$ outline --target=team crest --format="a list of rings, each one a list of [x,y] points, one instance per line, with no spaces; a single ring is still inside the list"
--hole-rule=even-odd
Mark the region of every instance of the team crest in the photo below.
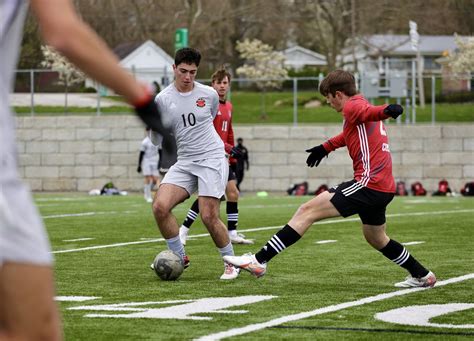
[[[198,98],[196,102],[196,105],[201,108],[205,106],[206,104],[206,102],[204,98]]]

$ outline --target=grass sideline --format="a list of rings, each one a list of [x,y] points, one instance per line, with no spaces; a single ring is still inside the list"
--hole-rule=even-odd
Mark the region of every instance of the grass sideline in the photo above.
[[[262,95],[256,92],[240,91],[233,91],[231,95],[231,100],[234,106],[233,124],[286,124],[293,123],[293,92],[267,92],[265,96],[265,110],[267,114],[265,118],[262,117]],[[335,123],[341,121],[341,116],[332,109],[329,105],[325,104],[322,96],[314,91],[300,91],[298,97],[298,123]],[[436,103],[436,122],[474,122],[474,112],[472,103]],[[35,116],[91,115],[96,115],[96,108],[68,107],[68,113],[64,113],[64,106],[36,106],[35,111]],[[130,106],[118,106],[101,108],[101,115],[132,114]],[[417,108],[417,123],[431,122],[431,105],[427,103],[425,109]],[[29,106],[14,108],[18,116],[31,116],[31,110]],[[313,99],[317,99],[324,103],[318,108],[305,108],[304,104]],[[407,113],[405,112],[403,118],[404,119]],[[109,97],[116,100],[116,97]]]
[[[397,291],[392,284],[406,277],[405,271],[387,260],[364,241],[357,218],[335,219],[314,225],[298,243],[286,250],[269,264],[267,275],[258,280],[243,272],[235,282],[219,281],[223,268],[218,253],[200,221],[195,222],[186,248],[192,263],[177,282],[162,282],[148,267],[155,255],[166,247],[157,230],[150,208],[141,195],[118,197],[90,197],[83,194],[36,194],[35,199],[48,230],[56,260],[55,269],[58,296],[92,296],[100,298],[83,302],[59,302],[63,317],[66,340],[189,340],[324,307]],[[315,340],[379,340],[381,336],[386,340],[463,340],[473,337],[474,329],[455,329],[443,327],[410,326],[379,321],[374,318],[374,314],[406,306],[457,303],[474,303],[472,292],[474,279],[326,313],[233,337],[232,340]],[[473,273],[474,250],[472,246],[474,203],[472,198],[456,197],[404,197],[394,199],[387,212],[388,234],[400,242],[423,242],[406,247],[411,253],[435,272],[440,280]],[[255,245],[235,245],[236,254],[256,251],[282,226],[287,222],[298,206],[310,198],[271,195],[265,199],[249,195],[242,196],[239,206],[239,230],[256,241]],[[220,313],[210,311],[193,315],[212,319],[207,320],[139,318],[124,318],[116,315],[137,314],[149,308],[172,308],[180,304],[174,301],[224,297],[237,301],[241,296],[272,297],[258,302],[226,308]],[[443,324],[473,324],[474,308],[436,317],[429,322]],[[114,312],[104,305],[166,301],[130,307],[122,305]],[[192,199],[174,209],[180,223]],[[112,317],[87,317],[88,314],[108,314]],[[225,205],[221,205],[222,215],[225,219]],[[336,242],[317,243],[331,240]]]

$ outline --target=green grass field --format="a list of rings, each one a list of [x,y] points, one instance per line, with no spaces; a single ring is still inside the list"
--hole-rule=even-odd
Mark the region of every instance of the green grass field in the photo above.
[[[162,281],[148,268],[155,255],[166,247],[157,230],[150,208],[141,195],[118,197],[91,197],[81,194],[37,194],[35,199],[49,233],[56,262],[55,269],[66,340],[214,340],[230,336],[234,340],[441,340],[469,340],[474,338],[474,249],[473,245],[474,200],[465,197],[435,198],[404,197],[395,199],[387,211],[388,234],[404,244],[412,254],[437,274],[439,286],[432,289],[399,289],[392,286],[406,276],[405,271],[387,260],[364,241],[357,217],[328,220],[313,226],[300,241],[272,260],[264,277],[257,279],[243,272],[237,280],[229,282],[218,280],[224,269],[218,253],[200,221],[193,226],[186,249],[192,264],[175,283]],[[239,206],[239,230],[255,241],[256,245],[234,246],[236,254],[255,252],[288,220],[300,204],[309,198],[271,195],[263,199],[246,193],[241,199]],[[415,309],[430,305],[426,311],[434,315],[423,325],[410,325],[375,318],[376,314],[411,306]],[[464,309],[442,315],[438,310],[454,303],[469,304]],[[174,210],[179,222],[183,219],[190,204],[190,199]],[[72,296],[96,297],[85,301],[72,301]],[[407,314],[398,312],[397,319]],[[416,316],[425,316],[416,309]]]
[[[293,93],[287,91],[283,92],[267,92],[264,97],[259,92],[241,91],[234,91],[231,95],[231,100],[234,106],[233,124],[284,124],[293,123]],[[317,108],[305,108],[304,103],[311,99],[318,99],[324,103],[322,96],[314,91],[299,91],[298,96],[298,123],[336,123],[341,122],[341,115],[334,111],[329,105],[325,104]],[[437,103],[436,108],[436,122],[474,122],[474,112],[472,103]],[[78,107],[68,107],[68,113],[64,114],[64,106],[36,106],[35,111],[35,116],[84,115],[96,115],[96,108]],[[132,114],[130,107],[117,105],[113,107],[106,107],[101,109],[101,115]],[[425,109],[417,108],[417,123],[431,122],[431,103],[427,103]],[[14,107],[18,116],[31,116],[31,107]],[[266,116],[262,116],[263,109],[262,98],[264,99]],[[107,98],[117,99],[115,96]],[[404,122],[406,113],[404,113],[403,120]],[[381,100],[380,104],[385,103]]]

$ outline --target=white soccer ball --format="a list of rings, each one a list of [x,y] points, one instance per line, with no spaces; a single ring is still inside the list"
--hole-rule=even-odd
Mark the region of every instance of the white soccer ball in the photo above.
[[[182,273],[184,269],[184,264],[181,256],[174,252],[170,250],[166,250],[159,253],[155,258],[153,263],[156,274],[163,280],[177,280]]]

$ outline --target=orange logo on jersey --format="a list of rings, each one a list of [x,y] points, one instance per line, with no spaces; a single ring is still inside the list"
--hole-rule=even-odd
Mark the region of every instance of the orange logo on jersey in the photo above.
[[[198,98],[196,102],[196,104],[197,106],[202,108],[203,107],[206,105],[205,99],[201,98]]]

